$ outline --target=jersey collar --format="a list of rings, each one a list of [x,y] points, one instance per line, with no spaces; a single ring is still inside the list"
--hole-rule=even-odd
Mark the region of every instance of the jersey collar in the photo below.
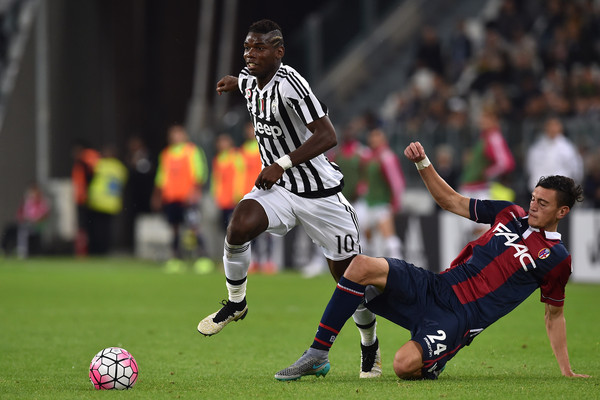
[[[277,70],[271,79],[262,89],[258,88],[258,84],[256,85],[256,89],[261,95],[269,90],[274,84],[276,80],[277,74],[279,73],[283,66],[283,64],[282,62],[280,66]]]
[[[562,236],[559,232],[553,232],[542,230],[528,226],[528,229],[524,232],[523,237],[526,238],[530,236],[533,232],[543,233],[545,238],[548,240],[561,240]],[[527,216],[522,219],[528,219],[528,216]]]

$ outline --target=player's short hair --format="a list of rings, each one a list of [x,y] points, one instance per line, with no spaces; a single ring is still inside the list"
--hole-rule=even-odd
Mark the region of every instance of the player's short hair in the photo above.
[[[557,202],[559,207],[566,206],[572,208],[576,202],[583,202],[583,189],[580,185],[576,184],[574,180],[568,177],[557,175],[552,176],[543,176],[537,181],[536,187],[539,186],[543,188],[555,190],[557,193]]]
[[[272,33],[269,43],[275,48],[283,45],[284,43],[282,31],[279,25],[273,21],[266,19],[262,19],[251,24],[249,28],[248,32],[263,34],[267,34]]]

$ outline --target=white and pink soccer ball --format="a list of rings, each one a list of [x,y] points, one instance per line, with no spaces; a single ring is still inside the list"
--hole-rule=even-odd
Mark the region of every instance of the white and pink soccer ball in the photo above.
[[[116,389],[120,390],[132,388],[136,381],[138,376],[138,367],[134,358],[129,352],[122,348],[116,347],[110,347],[104,349],[97,353],[91,362],[89,370],[89,377],[96,390],[101,390]]]

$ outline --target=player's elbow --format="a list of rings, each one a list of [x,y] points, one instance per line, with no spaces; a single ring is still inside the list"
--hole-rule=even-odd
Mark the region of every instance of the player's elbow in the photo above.
[[[548,323],[561,318],[564,318],[563,307],[559,307],[548,304],[546,304],[545,311],[545,319],[547,323]]]
[[[463,196],[451,189],[451,192],[447,193],[447,195],[435,197],[437,203],[441,208],[445,210],[464,217],[469,218],[470,213],[469,208],[469,199]]]
[[[336,146],[338,142],[337,141],[337,137],[335,133],[335,131],[331,132],[329,132],[325,135],[322,135],[322,142],[321,142],[323,146],[327,150],[328,150]]]
[[[454,213],[457,213],[457,209],[458,209],[457,203],[454,199],[447,197],[446,198],[440,199],[436,199],[437,204],[444,210],[447,211]]]
[[[324,151],[331,149],[337,145],[337,137],[335,129],[327,117],[322,118],[307,125],[308,128],[318,140],[320,147],[324,149]]]

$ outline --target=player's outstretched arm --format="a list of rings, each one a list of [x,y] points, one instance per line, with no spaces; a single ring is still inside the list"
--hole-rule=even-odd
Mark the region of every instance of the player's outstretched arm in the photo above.
[[[217,82],[217,85],[216,90],[220,96],[223,92],[227,92],[238,89],[238,78],[234,76],[230,75],[227,75]]]
[[[439,206],[446,210],[466,218],[470,218],[469,205],[470,199],[458,193],[441,178],[429,161],[427,157],[424,149],[420,142],[413,142],[408,145],[404,151],[405,156],[410,160],[415,163],[422,179],[431,195]]]
[[[572,370],[570,364],[567,347],[566,330],[566,323],[563,312],[563,307],[558,307],[547,304],[545,306],[545,318],[546,328],[552,349],[559,365],[562,375],[569,377],[589,377],[589,375],[579,374],[575,374]]]

